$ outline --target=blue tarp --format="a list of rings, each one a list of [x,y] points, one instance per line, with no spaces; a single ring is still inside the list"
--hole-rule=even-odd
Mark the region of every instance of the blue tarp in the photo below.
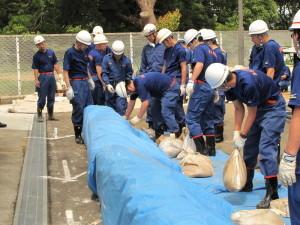
[[[220,197],[206,190],[207,187],[198,184],[183,175],[179,166],[174,160],[169,159],[145,133],[134,128],[126,121],[111,109],[103,106],[89,106],[85,108],[84,117],[83,137],[87,147],[88,157],[88,184],[92,191],[100,196],[103,225],[223,225],[232,224],[230,220],[230,216],[233,211],[232,205]]]

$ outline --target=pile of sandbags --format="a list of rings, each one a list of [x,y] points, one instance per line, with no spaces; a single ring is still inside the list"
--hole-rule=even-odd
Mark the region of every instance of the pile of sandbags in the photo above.
[[[239,225],[284,225],[284,223],[281,218],[280,216],[279,216],[271,210],[269,209],[256,209],[254,210],[243,210],[236,212],[231,215],[231,220],[232,220],[234,224]]]
[[[240,154],[239,150],[235,149],[234,149],[231,154],[225,165],[223,172],[223,179],[224,185],[228,191],[237,192],[239,191],[245,186],[247,178],[247,172],[244,160]]]
[[[182,167],[183,174],[190,177],[195,177],[199,178],[204,177],[208,177],[213,176],[214,172],[212,162],[209,157],[202,155],[198,153],[188,153],[184,156],[180,162],[181,167]]]

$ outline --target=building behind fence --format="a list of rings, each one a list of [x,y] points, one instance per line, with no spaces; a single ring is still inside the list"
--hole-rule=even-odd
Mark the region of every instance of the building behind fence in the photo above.
[[[31,94],[35,92],[34,83],[34,76],[31,68],[32,58],[37,49],[33,43],[34,35],[15,36],[10,35],[8,36],[0,36],[0,59],[1,64],[0,69],[0,96],[20,95]],[[125,54],[132,59],[133,66],[135,71],[139,69],[141,52],[143,47],[146,43],[146,40],[141,33],[112,33],[106,35],[111,44],[115,40],[122,40],[125,44]],[[51,35],[43,35],[48,43],[48,47],[54,50],[61,66],[63,61],[64,52],[74,43],[75,38],[75,34],[53,34]],[[233,31],[226,31],[222,32],[217,32],[218,38],[221,45],[228,54],[228,63],[230,66],[238,64],[238,33]],[[290,33],[287,31],[271,31],[270,35],[284,47],[291,47],[291,42]],[[245,46],[244,57],[244,64],[248,66],[249,51],[252,45],[250,38],[247,32],[245,32],[244,37]],[[176,34],[178,39],[183,37],[183,33],[180,32]]]

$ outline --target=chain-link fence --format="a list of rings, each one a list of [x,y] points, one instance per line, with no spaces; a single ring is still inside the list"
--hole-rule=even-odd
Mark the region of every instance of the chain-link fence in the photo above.
[[[3,63],[0,67],[0,96],[19,95],[30,94],[35,91],[33,73],[31,67],[33,55],[37,50],[33,42],[34,35],[17,36],[12,35],[8,36],[0,36],[0,61]],[[122,40],[126,46],[125,53],[132,60],[134,71],[138,70],[140,63],[140,57],[143,46],[146,44],[146,40],[141,33],[108,33],[106,35],[111,44],[116,39]],[[62,65],[64,52],[74,43],[75,38],[75,34],[54,34],[50,35],[44,35],[49,47],[55,51],[60,65]],[[217,32],[218,38],[221,45],[228,53],[228,65],[234,65],[238,63],[238,33],[233,31],[226,31],[224,32]],[[290,33],[287,31],[271,31],[270,35],[283,46],[290,47],[291,45]],[[244,60],[246,66],[248,64],[249,50],[253,46],[247,32],[245,32],[244,37],[245,50],[244,53]],[[183,32],[177,32],[177,38],[183,38]]]

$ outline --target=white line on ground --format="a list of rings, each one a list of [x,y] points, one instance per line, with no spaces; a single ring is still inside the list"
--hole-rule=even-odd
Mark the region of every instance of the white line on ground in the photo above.
[[[87,174],[86,170],[85,172],[79,174],[71,178],[72,180],[76,180],[80,177],[86,174]]]
[[[73,216],[73,211],[71,210],[66,210],[65,212],[67,223],[67,225],[75,225],[74,219]]]
[[[62,160],[62,162],[65,178],[67,180],[71,180],[71,176],[70,171],[69,169],[67,160]]]
[[[63,136],[55,138],[51,137],[53,138],[36,137],[27,137],[29,140],[29,138],[38,139],[55,140],[57,140],[67,138],[73,137],[76,135],[65,135],[67,136]]]

